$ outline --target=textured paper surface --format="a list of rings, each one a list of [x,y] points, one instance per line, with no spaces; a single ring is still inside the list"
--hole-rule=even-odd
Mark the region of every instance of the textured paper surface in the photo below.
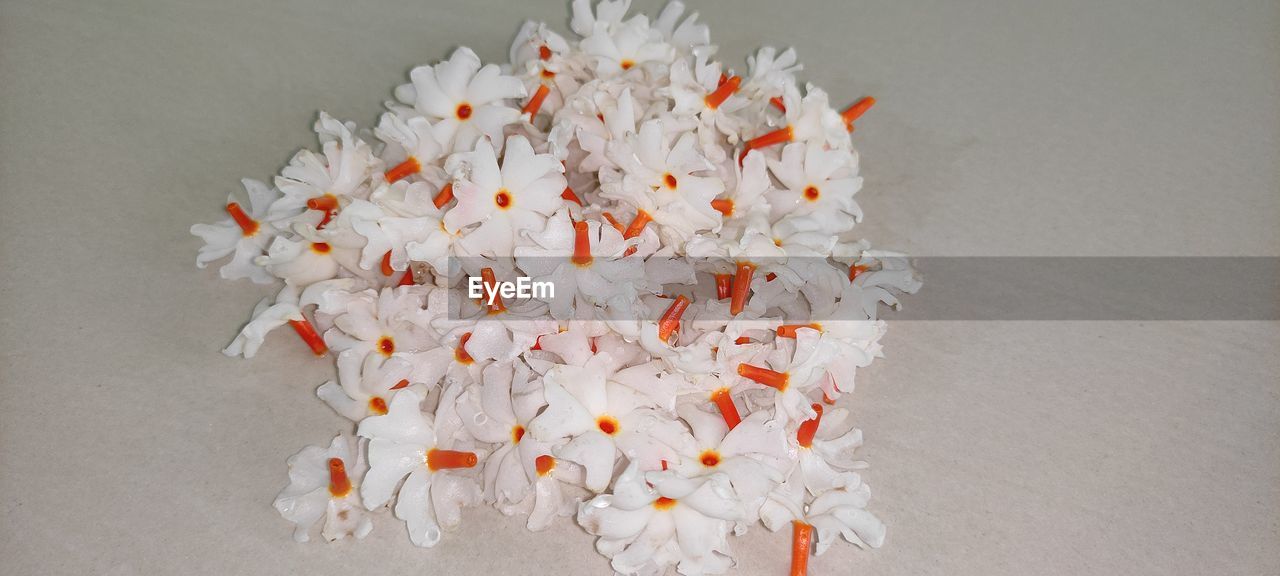
[[[412,548],[398,523],[382,520],[360,545],[298,545],[269,503],[286,482],[284,459],[308,443],[324,443],[345,424],[312,394],[332,371],[283,330],[250,362],[219,355],[266,289],[195,270],[191,223],[222,218],[221,204],[243,176],[268,179],[299,146],[314,146],[310,126],[318,108],[368,125],[411,65],[443,58],[454,45],[468,43],[487,61],[503,60],[519,20],[537,16],[565,29],[567,2],[471,0],[441,9],[428,3],[120,1],[111,3],[0,0],[0,555],[3,574],[600,574],[608,570],[589,538],[569,523],[537,535],[489,510],[468,511],[462,529],[431,551]],[[859,198],[869,218],[861,230],[878,246],[925,256],[1280,256],[1280,8],[1272,1],[879,3],[754,1],[695,3],[734,68],[761,42],[797,46],[810,78],[843,103],[871,93],[880,101],[855,132],[867,185]],[[1278,574],[1280,566],[1280,325],[1263,322],[897,322],[886,339],[888,358],[861,373],[851,405],[866,436],[873,510],[890,526],[886,546],[870,554],[844,545],[809,563],[814,575]],[[741,574],[785,575],[790,536],[757,530],[736,541]]]

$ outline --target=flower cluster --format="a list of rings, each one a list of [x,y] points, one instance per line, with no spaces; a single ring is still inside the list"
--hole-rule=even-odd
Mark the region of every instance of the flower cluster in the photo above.
[[[223,259],[221,277],[284,285],[262,302],[224,353],[252,358],[272,331],[288,324],[317,356],[336,356],[336,379],[318,387],[317,396],[353,423],[353,433],[301,451],[289,460],[289,484],[274,503],[302,542],[319,523],[326,540],[365,536],[383,509],[405,522],[412,543],[429,548],[461,523],[463,508],[487,503],[539,530],[570,517],[583,527],[619,574],[721,574],[734,564],[728,538],[759,522],[771,530],[793,527],[796,569],[839,539],[877,548],[885,526],[865,508],[870,495],[852,453],[863,437],[836,399],[853,390],[856,371],[881,355],[879,307],[920,286],[902,255],[871,250],[852,231],[863,216],[854,198],[862,183],[850,133],[871,98],[838,112],[820,88],[798,84],[795,52],[760,48],[740,74],[717,60],[707,27],[673,1],[655,19],[629,14],[627,0],[573,1],[570,39],[532,21],[521,27],[505,65],[485,64],[465,46],[440,63],[414,68],[371,132],[321,113],[315,125],[320,150],[300,150],[270,185],[245,179],[245,197],[230,197],[225,221],[191,228],[203,240],[198,267]],[[504,298],[496,287],[519,276],[550,283],[559,294],[552,300]],[[478,300],[467,292],[475,277],[485,290]]]

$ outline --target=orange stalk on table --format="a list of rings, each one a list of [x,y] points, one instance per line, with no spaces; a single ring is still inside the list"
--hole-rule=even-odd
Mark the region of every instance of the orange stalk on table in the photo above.
[[[300,320],[288,320],[289,323],[295,331],[313,352],[317,356],[324,356],[328,351],[327,346],[322,338],[315,330],[310,322],[304,318]]]
[[[793,537],[790,576],[805,576],[807,572],[807,565],[812,545],[813,526],[796,519],[793,523]]]

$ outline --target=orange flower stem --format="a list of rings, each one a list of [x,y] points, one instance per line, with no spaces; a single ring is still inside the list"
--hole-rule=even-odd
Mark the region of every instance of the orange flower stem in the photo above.
[[[779,95],[774,97],[770,98],[770,103],[776,108],[780,111],[784,113],[786,112],[786,108],[785,104],[783,100]]]
[[[389,182],[394,182],[411,175],[420,172],[422,168],[417,159],[413,156],[408,156],[406,159],[385,173],[385,179]]]
[[[643,210],[639,210],[636,215],[623,233],[624,238],[629,239],[638,236],[652,219],[650,215]]]
[[[562,193],[561,196],[562,199],[576,203],[580,206],[584,205],[582,200],[578,197],[571,187],[566,187]]]
[[[434,471],[445,469],[471,468],[477,464],[478,458],[475,453],[466,451],[442,450],[433,448],[428,452],[426,457],[428,468]]]
[[[848,131],[854,131],[854,122],[875,104],[876,100],[872,97],[865,97],[854,104],[841,113],[842,118]]]
[[[606,211],[601,214],[610,225],[616,229],[620,233],[624,232],[625,228],[616,219],[611,213]]]
[[[750,140],[746,144],[746,149],[758,149],[778,144],[792,141],[794,136],[792,128],[788,125]]]
[[[449,203],[454,197],[452,183],[447,183],[438,193],[433,200],[433,203],[438,209]]]
[[[523,108],[521,114],[529,114],[531,121],[537,114],[549,92],[549,87],[545,84],[541,84],[531,99]]]
[[[311,323],[305,319],[299,320],[289,320],[289,323],[301,338],[310,348],[316,356],[324,356],[328,350],[323,338],[317,333]]]
[[[718,300],[722,300],[730,297],[732,292],[732,280],[733,276],[729,274],[715,274],[716,292]]]
[[[680,294],[675,300],[667,309],[661,317],[658,323],[658,336],[663,342],[667,342],[679,326],[680,319],[690,305],[690,300],[686,297]]]
[[[800,446],[807,448],[811,447],[815,435],[823,414],[823,408],[821,404],[815,403],[811,405],[817,415],[812,419],[802,422],[797,429],[797,441]]]
[[[339,206],[338,199],[329,193],[324,195],[308,199],[305,205],[310,209],[319,211],[332,212],[337,210]]]
[[[226,206],[227,211],[238,226],[242,229],[243,235],[247,237],[256,234],[259,228],[259,223],[247,215],[238,203],[234,202],[230,202]]]
[[[574,254],[571,260],[574,264],[580,267],[590,266],[593,261],[591,250],[589,234],[589,224],[585,221],[574,222],[575,241],[574,242]]]
[[[332,496],[339,498],[344,497],[351,492],[352,486],[349,478],[345,470],[345,463],[339,458],[331,458],[328,460],[329,476],[330,474],[329,490]]]
[[[715,109],[737,91],[741,82],[741,77],[735,76],[724,80],[715,91],[707,95],[704,100],[707,107],[711,109]]]
[[[802,328],[810,328],[821,331],[821,325],[816,323],[811,323],[809,324],[803,324],[783,325],[778,327],[776,333],[779,338],[796,338],[797,331]]]
[[[381,271],[384,276],[389,276],[393,275],[395,271],[391,264],[392,251],[388,250],[381,259]]]
[[[728,388],[721,388],[712,393],[711,398],[712,402],[716,405],[730,430],[734,429],[741,421],[741,417],[735,404]]]
[[[465,349],[465,346],[472,334],[472,332],[466,332],[460,338],[457,347],[455,350],[455,360],[462,364],[470,364],[474,362],[474,360]]]
[[[808,559],[812,545],[813,530],[812,526],[799,520],[794,520],[793,527],[792,558],[790,576],[806,576]]]
[[[339,208],[339,204],[337,198],[331,194],[324,194],[324,195],[307,200],[306,205],[310,209],[324,212],[323,218],[317,225],[318,229],[323,228],[332,218]]]
[[[730,307],[730,311],[731,315],[736,315],[742,312],[745,307],[750,290],[750,285],[756,266],[748,262],[738,262],[736,272],[733,282]]]
[[[784,372],[779,372],[765,368],[748,364],[740,364],[737,370],[739,375],[766,386],[772,387],[780,391],[786,390],[789,382],[789,375]]]

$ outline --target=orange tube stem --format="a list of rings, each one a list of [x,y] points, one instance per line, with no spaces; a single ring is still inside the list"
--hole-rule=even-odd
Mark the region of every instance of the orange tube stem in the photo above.
[[[306,204],[309,209],[320,211],[331,212],[337,210],[339,205],[336,197],[330,194],[324,195],[308,199]]]
[[[772,387],[780,391],[784,391],[787,387],[789,382],[789,375],[783,372],[779,372],[765,368],[747,364],[740,364],[737,371],[740,376],[744,377],[766,386]]]
[[[815,435],[821,420],[823,413],[823,408],[821,404],[815,403],[811,405],[817,415],[812,419],[802,422],[797,429],[797,440],[800,446],[807,448],[811,447]]]
[[[809,324],[803,324],[783,325],[778,327],[776,333],[779,338],[796,338],[797,331],[802,328],[809,328],[821,331],[821,325],[816,323],[811,323]]]
[[[345,466],[343,460],[336,458],[329,458],[328,463],[329,473],[330,477],[329,490],[332,496],[338,498],[344,497],[351,492],[352,486],[349,478],[345,470]]]
[[[813,531],[813,526],[798,520],[794,520],[793,527],[792,558],[790,576],[805,576],[807,572],[807,563],[812,545]]]
[[[638,236],[652,219],[650,215],[643,210],[639,210],[636,215],[623,233],[624,238],[629,239]]]
[[[475,466],[478,462],[478,458],[475,453],[466,451],[442,450],[433,448],[427,454],[426,458],[428,468],[434,471],[445,469],[451,469],[470,468]]]
[[[711,206],[725,217],[729,217],[733,214],[735,206],[733,200],[729,199],[715,199],[711,201]]]
[[[713,92],[707,95],[704,100],[708,108],[715,109],[737,91],[741,82],[741,78],[737,76],[729,78],[720,84],[718,88]]]
[[[792,129],[789,125],[750,140],[746,144],[746,150],[758,149],[781,143],[789,142],[794,138]]]
[[[731,296],[730,311],[731,315],[736,315],[742,312],[745,307],[750,290],[750,285],[756,266],[748,262],[738,262],[735,276],[733,283]]]
[[[323,338],[317,333],[311,323],[305,319],[299,320],[290,320],[289,323],[294,329],[300,337],[310,348],[316,356],[324,356],[328,350]]]
[[[470,364],[474,362],[474,360],[465,349],[465,346],[472,334],[471,332],[466,332],[460,338],[454,355],[456,361],[462,364]]]
[[[680,294],[675,300],[667,309],[661,317],[658,323],[658,336],[662,341],[667,342],[678,327],[682,316],[690,305],[690,300],[686,297]]]
[[[437,209],[441,208],[450,202],[454,197],[452,183],[447,183],[433,199],[433,203]]]
[[[562,199],[573,202],[579,205],[579,206],[583,206],[583,202],[576,194],[571,187],[566,187],[562,193],[561,196]]]
[[[259,229],[259,223],[247,215],[238,203],[231,202],[226,205],[226,209],[236,223],[242,230],[243,236],[247,237],[255,235]]]
[[[716,286],[717,299],[722,300],[730,297],[732,292],[732,280],[733,276],[729,274],[716,274],[714,275]]]
[[[390,276],[395,272],[391,264],[391,259],[392,253],[389,249],[384,255],[381,260],[381,271],[384,276]]]
[[[609,224],[621,233],[625,231],[625,229],[616,219],[611,213],[606,211],[607,212],[602,212],[602,215]]]
[[[711,398],[712,402],[716,405],[730,430],[734,429],[741,421],[741,417],[735,404],[728,388],[721,388],[712,393]]]
[[[522,110],[522,114],[530,114],[530,121],[536,116],[538,112],[549,92],[549,87],[545,84],[541,84],[531,99]]]
[[[593,261],[591,250],[589,234],[589,224],[584,221],[574,222],[575,241],[574,239],[574,254],[571,260],[574,264],[580,267],[590,266]]]
[[[872,97],[866,97],[853,104],[840,114],[846,126],[846,130],[853,131],[854,127],[854,122],[875,104],[876,100]]]
[[[394,182],[411,175],[420,172],[422,168],[417,159],[413,156],[408,156],[406,159],[385,173],[385,179],[389,182]]]

